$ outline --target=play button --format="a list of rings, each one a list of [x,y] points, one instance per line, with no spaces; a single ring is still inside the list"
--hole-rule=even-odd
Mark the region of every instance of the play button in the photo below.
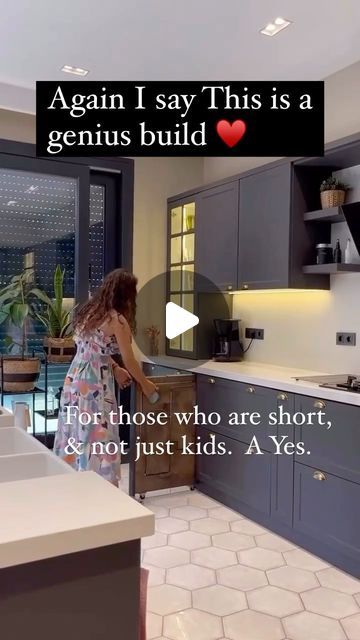
[[[166,305],[166,337],[171,340],[184,333],[195,326],[199,324],[199,317],[191,313],[180,306],[172,302],[168,302]]]

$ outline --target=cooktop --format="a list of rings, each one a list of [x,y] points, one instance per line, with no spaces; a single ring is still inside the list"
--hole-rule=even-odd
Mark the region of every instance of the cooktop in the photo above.
[[[324,375],[304,377],[295,377],[296,380],[300,381],[313,382],[317,384],[321,387],[329,388],[339,390],[356,393],[360,393],[360,375],[350,374],[337,374],[335,375]]]

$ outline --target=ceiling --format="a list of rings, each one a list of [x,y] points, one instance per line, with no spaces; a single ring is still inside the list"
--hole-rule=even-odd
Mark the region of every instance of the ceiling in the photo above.
[[[87,80],[192,80],[321,79],[360,59],[360,0],[221,0],[183,0],[174,3],[169,0],[16,0],[1,0],[0,44],[0,106],[34,113],[34,88],[36,80],[67,80],[72,77],[59,70],[65,64],[90,69]],[[278,15],[290,20],[294,23],[277,36],[271,38],[259,34],[259,30]]]

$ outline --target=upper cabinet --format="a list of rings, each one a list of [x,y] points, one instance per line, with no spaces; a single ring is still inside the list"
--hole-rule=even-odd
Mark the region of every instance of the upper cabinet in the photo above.
[[[252,289],[285,288],[290,285],[289,259],[290,249],[291,183],[291,166],[289,162],[245,177],[240,180],[239,233],[238,240],[238,289]]]
[[[197,201],[195,268],[197,273],[201,274],[222,291],[231,291],[237,289],[238,247],[239,180],[235,180],[216,187],[204,190],[197,195]],[[206,287],[206,281],[200,280],[200,288]]]

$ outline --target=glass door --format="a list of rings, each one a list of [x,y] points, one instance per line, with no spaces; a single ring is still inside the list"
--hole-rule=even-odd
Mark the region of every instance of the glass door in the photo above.
[[[194,278],[195,246],[195,218],[196,208],[194,200],[171,206],[169,212],[169,255],[168,259],[169,269],[168,300],[182,307],[191,313],[195,313]],[[168,342],[169,352],[183,353],[185,355],[191,355],[194,350],[194,328]]]

